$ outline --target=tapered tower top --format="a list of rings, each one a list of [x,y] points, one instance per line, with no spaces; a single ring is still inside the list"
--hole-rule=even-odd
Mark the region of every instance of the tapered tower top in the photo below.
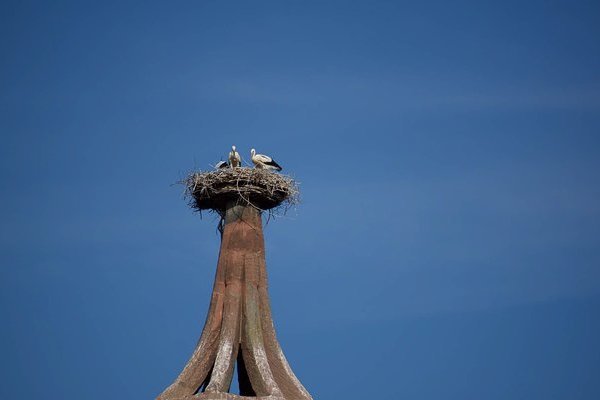
[[[187,194],[190,199],[190,207],[199,210],[212,210],[222,213],[232,201],[244,205],[250,205],[261,210],[269,210],[281,206],[287,206],[295,204],[298,198],[298,186],[292,178],[263,169],[255,169],[243,167],[221,169],[214,171],[192,173],[184,182],[187,188]]]
[[[254,169],[240,167],[226,168],[211,172],[192,173],[185,181],[191,207],[200,210],[212,210],[220,214],[221,243],[212,295],[207,318],[200,338],[190,358],[177,378],[158,396],[157,400],[312,400],[311,396],[293,372],[276,337],[269,301],[264,241],[261,212],[280,206],[288,206],[296,202],[298,193],[297,186],[291,178],[260,168],[261,160]],[[230,392],[236,364],[239,394]]]

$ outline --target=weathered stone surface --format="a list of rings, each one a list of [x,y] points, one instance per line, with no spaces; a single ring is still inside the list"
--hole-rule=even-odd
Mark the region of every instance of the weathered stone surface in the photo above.
[[[264,242],[260,212],[251,206],[237,205],[231,202],[226,210],[219,257],[209,312],[201,337],[191,357],[178,377],[156,400],[190,400],[194,399],[227,400],[252,399],[271,400],[308,400],[312,398],[296,377],[288,364],[276,338],[268,297]],[[228,393],[231,384],[234,366],[237,361],[241,396]]]

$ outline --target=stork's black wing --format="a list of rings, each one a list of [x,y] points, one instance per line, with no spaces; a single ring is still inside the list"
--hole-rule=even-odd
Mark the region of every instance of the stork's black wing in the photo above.
[[[270,161],[265,163],[265,164],[274,168],[278,171],[281,171],[282,169],[283,168],[272,159]]]

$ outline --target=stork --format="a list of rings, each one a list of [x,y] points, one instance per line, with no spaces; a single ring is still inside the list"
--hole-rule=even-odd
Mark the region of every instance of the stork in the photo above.
[[[260,154],[256,154],[255,149],[251,149],[251,159],[255,166],[255,168],[262,169],[273,169],[278,171],[282,171],[282,167],[275,162],[271,157],[264,155]]]
[[[216,169],[223,169],[229,167],[229,164],[225,161],[220,161],[213,167]]]
[[[236,150],[236,148],[234,144],[230,153],[228,158],[229,160],[229,164],[232,168],[239,167],[241,164],[241,158],[239,154]]]

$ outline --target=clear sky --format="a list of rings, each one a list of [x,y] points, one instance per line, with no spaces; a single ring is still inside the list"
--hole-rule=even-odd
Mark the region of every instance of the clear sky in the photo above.
[[[600,10],[598,1],[363,1],[26,2],[2,2],[0,6],[0,220],[0,399],[151,399],[173,380],[193,350],[205,319],[220,241],[215,217],[191,213],[182,197],[183,187],[173,184],[193,168],[208,169],[235,144],[248,162],[250,147],[272,156],[301,183],[302,205],[265,228],[271,297],[278,336],[294,371],[316,399],[396,399],[574,400],[600,398]]]

